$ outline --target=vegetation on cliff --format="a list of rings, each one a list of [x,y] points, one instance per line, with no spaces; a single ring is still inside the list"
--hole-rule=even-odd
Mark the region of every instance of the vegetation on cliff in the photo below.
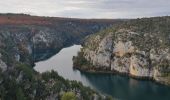
[[[83,45],[84,48],[79,52],[77,57],[74,57],[74,63],[78,68],[79,69],[98,69],[103,70],[104,68],[108,69],[109,67],[109,71],[117,71],[121,73],[125,73],[138,77],[147,77],[155,79],[155,80],[164,84],[170,84],[170,48],[170,17],[166,16],[164,17],[159,17],[147,18],[135,19],[127,20],[127,21],[120,24],[115,25],[112,27],[101,31],[95,34],[93,34],[87,37]],[[90,62],[90,66],[80,63],[83,61]],[[90,68],[93,66],[95,68]],[[75,64],[79,64],[78,66]]]
[[[61,77],[55,72],[53,71],[40,74],[32,69],[33,65],[35,61],[44,59],[52,55],[57,52],[64,47],[77,43],[81,43],[83,41],[84,37],[107,27],[114,23],[118,23],[122,20],[94,20],[62,18],[42,17],[32,16],[20,14],[0,14],[0,99],[5,100],[47,100],[52,99],[61,100],[59,99],[66,100],[72,98],[76,100],[83,100],[104,99],[108,99],[108,97],[102,96],[88,87],[84,87],[81,82],[65,80]]]
[[[11,42],[14,47],[19,47],[15,49],[26,49],[26,51],[28,51],[28,47],[31,48],[34,54],[35,61],[42,60],[51,56],[56,53],[64,47],[69,46],[73,44],[80,44],[84,39],[87,35],[97,32],[110,26],[114,24],[118,24],[124,20],[120,20],[98,19],[80,19],[52,17],[43,17],[33,16],[22,14],[0,14],[0,41],[3,43],[1,40],[1,36],[2,34],[2,41],[4,37],[8,40],[4,40]],[[19,52],[23,55],[26,54],[23,52]],[[1,48],[1,44],[0,42],[0,46]]]
[[[88,68],[94,68],[90,66],[93,64],[89,64],[91,63],[85,59],[83,55],[83,52],[78,52],[78,56],[73,56],[73,60],[72,58],[73,62],[74,67],[73,65],[73,67],[75,68],[79,68],[80,65],[81,67],[81,69],[86,70],[90,69]]]

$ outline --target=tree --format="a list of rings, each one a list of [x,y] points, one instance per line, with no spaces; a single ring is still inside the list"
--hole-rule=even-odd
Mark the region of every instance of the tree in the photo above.
[[[18,88],[16,95],[17,99],[18,100],[26,100],[26,99],[23,92],[21,88]]]

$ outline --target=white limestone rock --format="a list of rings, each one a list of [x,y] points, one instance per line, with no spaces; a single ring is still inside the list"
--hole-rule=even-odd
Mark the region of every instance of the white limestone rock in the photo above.
[[[2,71],[3,72],[7,70],[7,66],[6,63],[1,60],[1,56],[2,56],[0,53],[0,68]]]

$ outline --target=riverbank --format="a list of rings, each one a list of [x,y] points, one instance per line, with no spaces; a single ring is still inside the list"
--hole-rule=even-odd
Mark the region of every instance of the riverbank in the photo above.
[[[65,79],[71,80],[75,80],[80,82],[85,86],[87,86],[104,95],[110,95],[114,98],[117,98],[121,100],[148,100],[148,98],[152,98],[154,100],[169,100],[165,98],[169,98],[170,88],[167,87],[163,85],[159,85],[154,83],[155,82],[147,81],[142,81],[131,78],[128,77],[130,76],[119,75],[115,73],[115,74],[109,71],[108,70],[110,69],[103,69],[96,71],[98,69],[94,69],[89,72],[87,70],[85,73],[84,69],[81,71],[80,71],[76,69],[74,71],[73,67],[73,63],[72,60],[73,56],[76,56],[78,51],[80,51],[80,48],[83,48],[79,45],[72,45],[74,46],[64,48],[57,53],[57,54],[50,58],[45,60],[46,61],[41,61],[36,63],[34,69],[39,72],[43,72],[51,70],[53,70],[57,71],[59,75],[63,77]],[[135,96],[137,95],[143,97],[145,98],[139,98]],[[161,94],[163,90],[164,94],[164,95]],[[145,94],[145,93],[149,91],[149,93]]]
[[[94,68],[92,69],[90,69],[91,68],[92,68],[92,66],[90,67],[88,66],[87,68],[87,66],[85,67],[79,67],[81,66],[78,67],[74,66],[74,63],[73,65],[73,69],[75,70],[79,70],[79,71],[88,73],[99,74],[110,74],[124,76],[132,78],[138,80],[147,81],[151,81],[156,83],[157,84],[161,85],[165,85],[169,87],[170,87],[170,84],[168,82],[162,81],[157,81],[162,79],[155,79],[152,77],[145,77],[137,76],[127,73],[122,73],[115,70],[110,71],[112,70],[105,70],[98,68],[100,69],[93,67]],[[88,67],[90,68],[88,70]]]

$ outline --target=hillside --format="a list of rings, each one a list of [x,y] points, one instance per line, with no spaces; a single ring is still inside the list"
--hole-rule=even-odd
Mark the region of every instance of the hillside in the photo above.
[[[27,51],[34,52],[35,60],[36,61],[44,59],[48,57],[49,57],[57,52],[62,48],[66,46],[69,46],[73,44],[80,44],[84,37],[88,35],[99,31],[100,30],[110,26],[113,24],[119,23],[122,21],[120,20],[105,20],[81,19],[77,19],[48,17],[43,17],[33,16],[21,14],[1,14],[0,17],[0,38],[4,38],[0,39],[1,43],[1,49],[4,42],[6,38],[8,42],[10,38],[12,42],[14,42],[11,44],[18,45],[15,47],[20,47],[25,46],[25,49],[27,49]],[[15,48],[18,49],[20,48]]]
[[[35,61],[43,60],[48,58],[56,53],[64,47],[69,46],[75,44],[79,44],[83,41],[86,36],[99,31],[114,24],[122,22],[121,20],[106,20],[78,19],[47,17],[43,17],[33,16],[21,14],[1,14],[0,17],[0,99],[5,100],[12,100],[10,99],[19,100],[36,100],[61,99],[63,96],[68,94],[74,96],[79,99],[84,100],[92,100],[97,98],[106,99],[106,97],[101,95],[86,87],[85,87],[80,83],[74,81],[70,81],[66,80],[61,77],[55,72],[49,72],[40,74],[34,71],[32,67],[34,66]]]
[[[83,46],[84,48],[79,52],[77,57],[73,57],[74,64],[74,68],[76,68],[84,71],[88,71],[97,72],[95,71],[104,72],[117,73],[126,74],[133,77],[138,78],[146,78],[153,79],[158,82],[161,83],[165,84],[170,85],[170,17],[165,17],[144,18],[140,19],[133,19],[116,26],[101,31],[88,37],[85,42]]]

